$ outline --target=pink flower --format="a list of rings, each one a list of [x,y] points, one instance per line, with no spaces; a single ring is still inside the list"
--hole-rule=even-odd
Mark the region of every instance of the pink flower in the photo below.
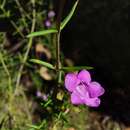
[[[42,95],[43,94],[39,91],[37,91],[36,94],[37,97],[41,97]]]
[[[48,18],[53,18],[55,16],[55,12],[52,10],[51,9],[48,13]]]
[[[45,27],[50,28],[52,24],[50,20],[48,19],[46,20],[45,21]]]
[[[48,95],[44,94],[40,91],[38,90],[36,93],[36,95],[37,97],[43,99],[41,100],[47,101],[48,97]]]
[[[91,107],[98,107],[100,105],[100,101],[99,96],[103,95],[105,91],[103,87],[97,82],[93,81],[91,81],[91,77],[89,72],[87,70],[83,70],[78,73],[70,73],[66,75],[65,80],[65,86],[68,91],[71,92],[71,100],[72,104],[78,105],[80,104],[84,104]]]

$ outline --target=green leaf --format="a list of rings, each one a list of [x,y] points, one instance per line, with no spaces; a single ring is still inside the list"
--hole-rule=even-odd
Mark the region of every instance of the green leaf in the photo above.
[[[73,6],[70,12],[66,18],[62,21],[60,28],[60,30],[62,30],[70,20],[72,17],[75,11],[78,4],[79,0],[77,0]]]
[[[27,125],[27,126],[35,129],[39,129],[39,126],[28,124]]]
[[[78,71],[82,69],[87,69],[88,70],[93,69],[93,67],[85,66],[78,66],[76,67],[62,67],[61,70],[68,71]]]
[[[42,61],[37,59],[31,59],[30,61],[34,63],[42,65],[50,69],[53,69],[54,71],[55,67],[53,65],[47,62]]]
[[[27,34],[27,38],[39,36],[47,35],[48,34],[57,33],[58,32],[56,28],[51,28],[53,29],[49,29],[41,31],[33,32],[28,35]],[[66,18],[62,21],[60,26],[60,30],[62,30],[70,20],[72,17],[75,11],[78,4],[78,1],[80,0],[77,0],[73,6],[70,12]]]
[[[44,105],[44,107],[46,107],[52,103],[52,100],[50,98]]]
[[[38,74],[35,72],[31,72],[30,75],[31,73],[31,77],[33,81],[33,83],[36,87],[40,89],[41,88],[43,84],[41,79],[39,75],[40,74]]]
[[[57,33],[57,31],[54,27],[53,29],[43,30],[44,31],[33,32],[28,35],[27,34],[27,38],[39,36],[41,36],[53,33]]]

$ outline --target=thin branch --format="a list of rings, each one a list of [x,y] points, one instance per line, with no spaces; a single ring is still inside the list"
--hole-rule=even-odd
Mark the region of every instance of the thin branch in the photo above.
[[[16,30],[20,35],[23,39],[25,36],[24,35],[17,26],[13,20],[10,20],[11,23]],[[0,9],[2,10],[4,15],[7,17],[8,17],[8,16],[5,9],[3,8]]]
[[[20,35],[22,38],[25,38],[24,34],[22,33],[13,20],[10,20],[11,23],[16,30]]]
[[[19,1],[20,0],[15,0],[16,3],[18,7],[21,14],[23,23],[26,28],[27,26],[27,30],[29,33],[28,25],[25,20],[26,18],[27,17],[30,21],[31,19],[31,18],[26,12],[21,5]]]
[[[56,22],[56,27],[58,31],[56,35],[56,65],[58,80],[58,84],[60,84],[61,74],[61,70],[60,72],[61,66],[60,51],[60,36],[61,32],[60,27],[62,16],[63,11],[65,3],[66,0],[62,0],[61,2],[60,0],[59,9],[58,13],[59,11]]]
[[[56,27],[58,31],[58,33],[56,35],[56,68],[59,72],[61,66],[60,55],[60,27],[62,15],[65,3],[66,0],[62,0],[61,2],[60,0],[59,9],[58,13],[59,11],[56,22]]]
[[[31,19],[31,18],[27,13],[22,7],[19,1],[20,0],[15,0],[16,3],[21,13],[21,16],[22,14],[24,18],[26,16],[30,21]]]
[[[24,67],[25,64],[27,60],[30,50],[32,46],[33,37],[32,36],[29,40],[28,45],[26,52],[24,56],[22,65],[20,67],[17,78],[16,85],[16,89],[17,91],[17,89],[19,86],[21,77]],[[33,0],[32,5],[33,3],[33,18],[32,22],[31,33],[34,32],[35,28],[36,20],[36,15],[35,4],[35,0]],[[16,94],[16,90],[15,92]]]
[[[9,98],[11,101],[12,97],[11,99],[12,95],[11,97],[12,91],[12,82],[10,73],[5,63],[1,52],[0,54],[0,58],[1,62],[6,74],[7,74],[8,78],[8,87],[10,94],[9,92],[10,96],[9,94],[10,97]]]

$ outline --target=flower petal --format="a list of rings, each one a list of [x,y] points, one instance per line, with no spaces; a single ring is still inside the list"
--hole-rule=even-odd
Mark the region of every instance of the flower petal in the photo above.
[[[103,95],[105,91],[103,87],[101,87],[101,85],[97,82],[91,82],[88,87],[88,90],[91,98],[93,98]]]
[[[98,98],[87,98],[85,99],[85,103],[87,106],[94,107],[98,107],[100,104],[100,99]]]
[[[84,84],[80,84],[82,85],[78,85],[75,90],[74,92],[78,94],[79,95],[81,99],[89,98],[89,94],[87,88]]]
[[[90,74],[87,70],[83,70],[81,71],[80,71],[78,75],[78,79],[79,79],[84,82],[88,84],[89,84],[90,81],[91,83],[91,78]]]
[[[79,95],[75,90],[71,95],[71,100],[72,104],[79,105],[80,104],[84,104],[83,100],[82,100]]]
[[[76,87],[79,83],[79,81],[77,77],[77,74],[75,73],[70,73],[66,75],[65,78],[65,86],[68,91],[73,92]]]

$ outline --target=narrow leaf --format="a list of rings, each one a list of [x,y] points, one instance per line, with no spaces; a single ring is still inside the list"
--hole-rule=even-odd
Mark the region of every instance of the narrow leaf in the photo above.
[[[42,61],[37,59],[31,59],[30,61],[34,63],[42,65],[50,69],[53,69],[54,71],[55,67],[53,65],[47,62]]]
[[[79,0],[77,0],[73,6],[70,12],[66,18],[62,21],[60,28],[60,30],[62,30],[70,20],[72,17],[75,11],[78,4]]]
[[[28,35],[27,34],[27,38],[39,36],[47,35],[48,34],[57,33],[58,32],[56,28],[52,28],[54,29],[49,29],[41,31],[35,32],[33,32]],[[73,6],[69,14],[62,22],[60,26],[60,30],[62,30],[70,20],[72,17],[78,4],[78,1],[80,0],[77,0]]]
[[[93,69],[93,67],[85,66],[78,66],[76,67],[62,67],[61,70],[68,71],[77,71],[83,69],[87,69],[88,70]]]
[[[27,38],[39,36],[48,35],[46,34],[56,33],[57,31],[54,27],[53,29],[43,30],[44,31],[33,32],[28,35],[27,34]]]
[[[53,102],[52,101],[50,98],[44,105],[44,107],[46,107]]]
[[[39,129],[39,126],[31,125],[32,124],[27,124],[27,126],[35,129]]]

